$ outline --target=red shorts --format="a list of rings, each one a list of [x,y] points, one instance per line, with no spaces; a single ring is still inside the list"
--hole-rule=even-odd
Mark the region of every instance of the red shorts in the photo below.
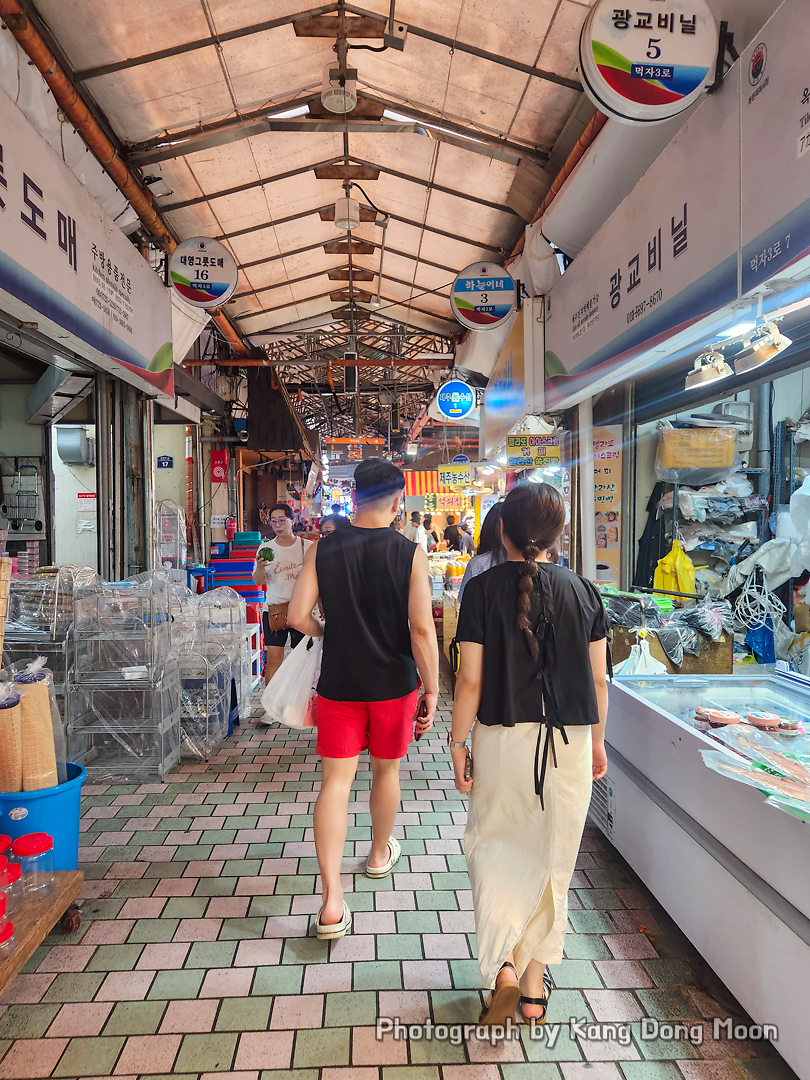
[[[415,712],[417,707],[418,689],[403,698],[369,702],[336,701],[317,696],[317,754],[329,758],[349,758],[357,756],[367,748],[372,756],[383,759],[403,758],[413,737]]]

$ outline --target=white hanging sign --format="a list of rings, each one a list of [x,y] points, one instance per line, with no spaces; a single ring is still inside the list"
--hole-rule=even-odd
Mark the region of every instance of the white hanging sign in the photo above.
[[[453,284],[451,292],[451,308],[457,321],[467,328],[478,331],[494,329],[510,316],[516,305],[517,293],[515,282],[507,270],[496,264],[471,264],[459,273]]]
[[[186,302],[196,307],[205,309],[219,307],[227,301],[235,290],[238,277],[238,268],[230,251],[221,242],[205,237],[195,237],[181,243],[171,254],[169,262],[169,275],[172,286]]]

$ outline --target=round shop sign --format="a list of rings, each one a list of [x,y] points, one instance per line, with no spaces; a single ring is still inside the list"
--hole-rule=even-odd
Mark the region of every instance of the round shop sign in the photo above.
[[[476,406],[476,395],[474,390],[461,380],[450,380],[439,389],[437,397],[437,407],[439,412],[448,419],[455,421],[459,421],[469,416]]]
[[[456,320],[467,328],[478,331],[493,329],[502,323],[514,310],[517,300],[517,292],[514,279],[504,268],[496,264],[473,264],[461,271],[455,279],[451,292],[451,307]]]
[[[718,46],[718,27],[707,0],[659,0],[642,11],[618,6],[614,0],[597,0],[585,20],[580,37],[580,72],[587,93],[600,110],[625,123],[654,123],[666,120],[685,110],[703,93],[714,76]]]
[[[228,300],[236,288],[238,273],[236,262],[228,249],[221,242],[205,237],[195,237],[180,244],[172,253],[169,260],[169,275],[172,286],[185,301],[195,307],[204,308],[218,307]]]

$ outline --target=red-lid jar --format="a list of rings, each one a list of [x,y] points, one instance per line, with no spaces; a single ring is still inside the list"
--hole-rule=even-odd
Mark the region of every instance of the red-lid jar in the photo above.
[[[13,951],[14,947],[14,925],[9,921],[0,922],[0,957],[3,957]]]
[[[7,855],[9,849],[11,845],[12,841],[10,836],[4,834],[0,834],[0,855]]]
[[[31,833],[20,837],[13,841],[11,849],[13,856],[18,859],[36,857],[52,851],[54,844],[53,839],[48,833]]]

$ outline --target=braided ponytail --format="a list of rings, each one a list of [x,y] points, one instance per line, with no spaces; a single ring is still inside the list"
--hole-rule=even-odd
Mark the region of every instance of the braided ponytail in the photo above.
[[[565,507],[560,494],[549,485],[521,484],[512,490],[502,505],[502,523],[504,532],[514,546],[520,550],[525,561],[521,569],[517,606],[517,626],[522,631],[534,662],[539,658],[539,644],[530,621],[533,594],[538,570],[538,556],[554,544],[561,532],[565,521]]]

